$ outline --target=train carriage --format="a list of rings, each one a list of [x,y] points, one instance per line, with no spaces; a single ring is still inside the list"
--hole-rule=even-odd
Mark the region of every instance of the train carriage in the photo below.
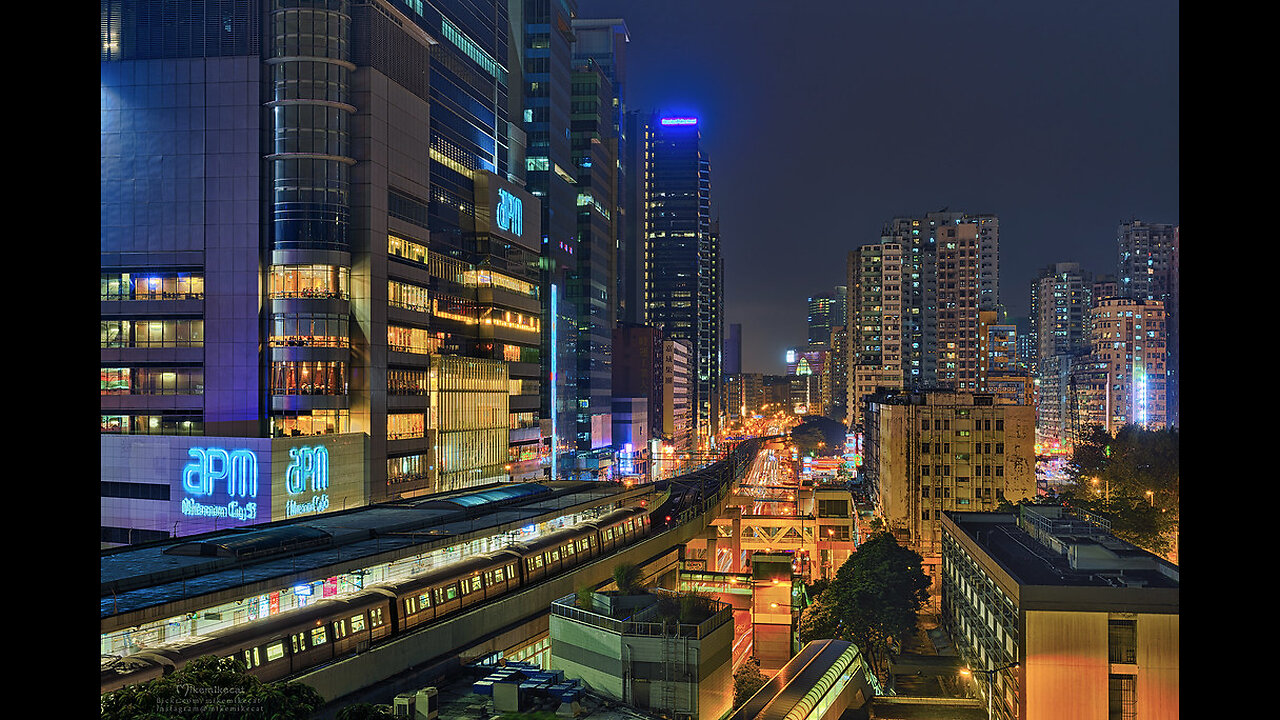
[[[521,585],[517,569],[520,559],[519,555],[508,550],[469,558],[434,569],[411,579],[379,585],[370,589],[394,600],[396,632],[401,632],[460,610],[465,607],[513,590]]]
[[[325,598],[305,607],[139,653],[102,665],[102,692],[171,673],[195,658],[210,654],[241,659],[251,674],[266,682],[282,679],[354,652],[361,652],[395,635],[550,576],[560,574],[637,541],[649,533],[651,508],[631,507],[613,510],[598,518],[493,553],[467,558],[429,571],[414,578],[375,585],[345,599]]]

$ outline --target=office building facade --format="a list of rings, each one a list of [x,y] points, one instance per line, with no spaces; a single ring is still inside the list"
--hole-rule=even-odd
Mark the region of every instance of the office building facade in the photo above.
[[[718,226],[711,217],[711,162],[702,148],[699,121],[693,117],[664,117],[655,113],[644,130],[645,160],[643,166],[646,246],[644,307],[648,324],[662,327],[667,338],[685,343],[691,352],[693,426],[699,448],[709,447],[717,434],[720,405],[723,279]]]
[[[477,1],[447,6],[415,1],[231,2],[227,13],[197,5],[175,9],[158,3],[108,0],[102,3],[101,121],[102,423],[104,451],[124,458],[105,482],[162,485],[170,475],[181,477],[183,490],[168,497],[173,505],[210,505],[209,475],[233,474],[239,492],[265,470],[292,486],[338,466],[338,458],[359,452],[365,501],[374,502],[542,473],[538,391],[543,297],[538,285],[540,206],[510,164],[520,145],[508,120],[506,3]],[[169,462],[149,462],[153,450],[125,447],[137,435],[170,436]],[[295,463],[266,461],[286,446],[296,451]],[[217,464],[222,455],[238,458],[234,467]]]

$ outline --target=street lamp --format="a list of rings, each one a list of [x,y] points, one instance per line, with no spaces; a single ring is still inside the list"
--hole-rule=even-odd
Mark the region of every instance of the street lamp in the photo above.
[[[1147,490],[1145,493],[1148,498],[1150,503],[1153,508],[1154,506],[1154,502],[1153,491]]]
[[[1109,501],[1109,477],[1105,483],[1105,498],[1108,503]],[[1095,477],[1091,481],[1093,485],[1096,493],[1099,479]]]
[[[992,700],[994,692],[994,674],[999,671],[1019,666],[1019,662],[1016,661],[999,667],[983,670],[971,670],[968,668],[961,668],[961,674],[981,673],[987,676],[989,688],[988,689],[988,720],[993,720],[993,709]]]

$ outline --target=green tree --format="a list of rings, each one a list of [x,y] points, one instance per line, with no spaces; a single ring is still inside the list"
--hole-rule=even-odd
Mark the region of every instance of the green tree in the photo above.
[[[1070,505],[1106,515],[1110,519],[1112,532],[1118,537],[1157,554],[1167,555],[1178,529],[1180,506],[1179,434],[1176,428],[1149,430],[1133,424],[1122,427],[1112,436],[1100,426],[1095,426],[1074,448],[1069,471],[1076,484],[1075,490],[1062,492],[1062,499]]]
[[[245,672],[240,659],[207,656],[193,660],[168,676],[125,687],[101,696],[100,703],[102,720],[229,720],[233,718],[247,720],[305,720],[324,705],[324,700],[315,689],[301,683],[265,684]]]
[[[630,563],[621,563],[613,569],[613,579],[620,593],[627,595],[640,594],[645,591],[642,584],[643,572],[639,567]]]
[[[791,430],[791,437],[801,455],[833,455],[841,451],[845,440],[846,428],[842,423],[822,416],[806,416],[803,422]]]
[[[915,632],[918,610],[928,598],[929,578],[923,573],[921,555],[900,545],[890,533],[882,532],[871,537],[839,568],[832,583],[802,614],[799,629],[802,642],[825,638],[842,639],[855,643],[874,670],[883,672],[890,647],[901,644],[906,637]]]
[[[344,708],[337,713],[336,720],[381,720],[394,717],[394,712],[391,706],[366,703],[357,703]]]
[[[1110,498],[1088,491],[1077,491],[1064,491],[1059,498],[1065,505],[1086,510],[1104,517],[1110,522],[1110,531],[1114,536],[1158,555],[1167,555],[1172,547],[1172,535],[1177,529],[1177,522],[1172,514],[1150,504],[1147,499],[1133,496],[1113,493]]]
[[[734,690],[734,708],[741,707],[746,701],[766,684],[769,680],[760,669],[760,662],[756,657],[750,657],[733,672]]]

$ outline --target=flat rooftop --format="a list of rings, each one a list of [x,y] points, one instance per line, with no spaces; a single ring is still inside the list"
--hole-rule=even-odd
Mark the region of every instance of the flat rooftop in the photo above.
[[[1156,590],[1167,599],[1155,601],[1158,606],[1172,604],[1172,612],[1176,612],[1177,592],[1180,586],[1177,566],[1155,555],[1100,530],[1084,532],[1078,523],[1056,524],[1067,531],[1061,534],[1046,534],[1039,538],[1018,525],[1016,515],[1007,513],[946,512],[947,519],[960,533],[998,565],[1014,582],[1023,587],[1040,586],[1063,589],[1079,589]]]

